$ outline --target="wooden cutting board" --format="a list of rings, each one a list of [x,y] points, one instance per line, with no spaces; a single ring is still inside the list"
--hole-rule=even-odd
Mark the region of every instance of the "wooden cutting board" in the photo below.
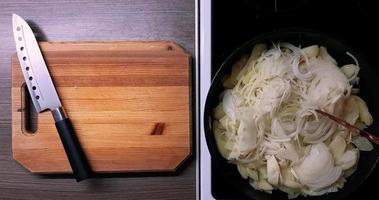
[[[173,42],[165,41],[153,42],[41,42],[40,46],[62,103],[72,122],[77,135],[93,170],[101,173],[122,172],[174,171],[191,155],[191,142],[190,57],[183,49]],[[24,86],[24,81],[16,55],[12,56],[12,138],[13,158],[30,171],[36,173],[70,173],[71,169],[58,135],[50,112],[39,113],[36,121],[37,129],[36,133],[30,133],[26,127],[30,119],[25,111],[29,110]]]

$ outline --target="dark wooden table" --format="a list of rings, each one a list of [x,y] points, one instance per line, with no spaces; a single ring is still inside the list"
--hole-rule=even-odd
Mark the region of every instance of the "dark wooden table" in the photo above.
[[[39,34],[40,40],[57,41],[102,40],[175,40],[194,56],[195,42],[195,1],[191,0],[0,0],[0,7],[0,199],[134,199],[195,199],[196,193],[196,178],[195,161],[190,162],[178,175],[166,175],[154,174],[132,176],[105,176],[79,183],[70,177],[64,176],[41,176],[31,174],[12,159],[11,140],[11,124],[10,57],[15,51],[12,35],[11,14],[16,13],[25,18],[31,20],[32,28],[36,30],[42,30],[44,34]]]

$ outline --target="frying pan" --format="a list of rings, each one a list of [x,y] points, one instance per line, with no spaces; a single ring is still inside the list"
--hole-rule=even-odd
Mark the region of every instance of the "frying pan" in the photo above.
[[[211,155],[213,164],[222,175],[222,179],[229,182],[235,190],[246,196],[256,200],[287,199],[287,194],[275,189],[272,194],[265,193],[254,189],[249,185],[248,180],[242,178],[237,169],[236,165],[228,163],[220,154],[217,147],[213,132],[213,109],[217,106],[220,101],[220,95],[224,89],[222,85],[222,81],[225,76],[231,73],[232,65],[239,60],[242,55],[249,54],[253,48],[257,43],[264,43],[269,46],[273,43],[284,42],[288,42],[297,46],[301,45],[303,47],[316,44],[327,48],[330,55],[338,61],[338,66],[354,63],[352,59],[345,53],[348,52],[355,56],[359,62],[361,69],[359,75],[360,79],[359,86],[360,90],[359,95],[367,104],[374,119],[374,124],[367,129],[370,132],[375,134],[379,132],[379,107],[374,104],[379,101],[379,94],[374,87],[379,86],[379,79],[374,68],[368,64],[366,58],[357,51],[351,47],[344,41],[333,37],[325,33],[311,30],[297,29],[283,29],[278,31],[262,34],[248,41],[233,52],[222,64],[212,81],[206,101],[204,112],[204,128],[207,145]],[[361,152],[356,172],[348,178],[343,188],[336,192],[320,196],[309,197],[304,197],[300,196],[295,199],[310,199],[331,200],[342,199],[346,197],[363,183],[375,168],[379,154],[378,147],[375,146],[373,151],[367,152]]]

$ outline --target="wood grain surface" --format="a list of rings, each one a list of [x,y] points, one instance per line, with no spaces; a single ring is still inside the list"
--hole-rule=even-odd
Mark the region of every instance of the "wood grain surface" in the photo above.
[[[93,171],[98,173],[133,172],[175,172],[180,166],[191,155],[191,127],[190,112],[191,108],[190,89],[190,56],[174,42],[166,41],[136,42],[123,42],[93,42],[89,43],[77,42],[40,43],[41,49],[63,106],[74,125],[75,130]],[[17,55],[15,53],[12,57],[12,142],[13,158],[30,171],[34,173],[71,173],[71,169],[55,127],[53,118],[50,112],[44,112],[37,115],[35,119],[36,129],[34,133],[28,132],[26,126],[32,120],[28,120],[26,111],[31,110],[25,102],[26,96],[24,80]],[[156,124],[161,124],[160,133],[155,133]]]
[[[38,34],[36,35],[40,41],[109,41],[132,40],[173,40],[183,47],[193,56],[195,47],[195,2],[191,0],[105,0],[1,0],[0,4],[0,199],[135,199],[195,199],[196,193],[195,187],[196,181],[195,161],[189,161],[178,173],[172,174],[163,173],[99,175],[92,180],[76,183],[72,176],[49,176],[33,175],[12,159],[11,140],[11,56],[15,51],[12,35],[11,14],[16,13],[27,20]]]

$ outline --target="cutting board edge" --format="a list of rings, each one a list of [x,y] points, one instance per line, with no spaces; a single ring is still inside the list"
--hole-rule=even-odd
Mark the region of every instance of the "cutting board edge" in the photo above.
[[[53,50],[62,51],[66,50],[62,46],[70,45],[74,49],[78,49],[78,47],[83,48],[84,45],[86,47],[83,51],[98,49],[93,46],[99,45],[106,46],[108,50],[118,51],[121,49],[128,48],[127,52],[128,51],[147,51],[145,50],[152,51],[172,51],[182,53],[186,55],[191,56],[179,43],[175,41],[165,40],[154,40],[138,41],[134,40],[124,41],[110,41],[103,40],[101,41],[43,41],[39,42],[42,51],[48,47]],[[111,46],[117,44],[117,49]],[[142,44],[142,47],[139,46]],[[60,48],[53,48],[58,47]]]
[[[102,173],[106,174],[115,173],[146,173],[167,172],[178,172],[189,160],[190,162],[193,157],[193,152],[192,145],[191,145],[186,153],[180,161],[174,164],[174,167],[170,168],[161,169],[143,170],[144,169],[137,170],[133,169],[119,170],[111,170],[113,171],[105,170],[95,170],[95,173]],[[37,169],[30,165],[23,159],[19,158],[23,156],[23,153],[15,153],[14,149],[12,144],[12,158],[22,167],[34,174],[72,174],[72,171],[62,170],[58,171],[54,170],[46,170],[42,171]]]
[[[181,53],[186,56],[191,60],[191,56],[180,44],[175,41],[165,40],[154,41],[150,41],[146,40],[148,41],[42,41],[38,42],[40,46],[42,52],[43,52],[45,48],[54,48],[58,51],[65,51],[65,49],[63,48],[58,48],[54,46],[69,45],[74,45],[79,47],[82,45],[88,45],[92,46],[99,45],[112,45],[116,43],[120,45],[124,46],[124,48],[130,45],[136,45],[137,43],[141,44],[142,43],[146,45],[147,48],[150,44],[154,44],[155,46],[159,46],[148,51],[168,50],[165,48],[165,44],[169,46],[166,48],[170,48],[170,44],[171,45],[177,48],[175,48],[171,49],[177,52]],[[13,52],[11,55],[11,61],[13,62],[17,62],[17,52]],[[140,51],[145,50],[147,49],[140,48],[136,48],[138,49],[130,50],[131,51]],[[81,51],[87,51],[92,49],[88,49],[84,50],[78,49]],[[113,51],[119,51],[118,49],[114,49]]]

